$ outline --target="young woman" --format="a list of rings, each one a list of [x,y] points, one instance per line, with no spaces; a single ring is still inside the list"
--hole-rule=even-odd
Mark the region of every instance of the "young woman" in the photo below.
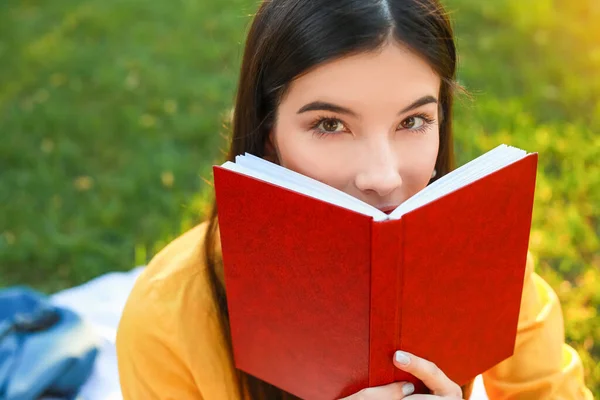
[[[453,169],[452,110],[457,56],[450,22],[437,0],[271,0],[262,2],[249,31],[242,65],[233,120],[233,131],[229,159],[247,151],[331,185],[387,212]],[[135,285],[122,316],[117,341],[120,378],[124,399],[292,399],[290,394],[237,370],[233,365],[219,240],[217,210],[215,206],[210,219],[177,239],[156,256]],[[556,295],[534,271],[529,257],[514,356],[483,374],[489,399],[592,399],[585,387],[580,358],[564,341],[562,315]],[[468,399],[469,385],[461,388],[433,364],[414,355],[398,352],[390,362],[420,378],[432,392],[428,398]],[[361,391],[347,399],[417,399],[426,397],[411,395],[412,385],[400,382]]]

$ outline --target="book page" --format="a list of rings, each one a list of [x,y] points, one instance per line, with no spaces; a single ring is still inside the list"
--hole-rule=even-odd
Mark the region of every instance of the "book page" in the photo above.
[[[444,196],[460,188],[478,180],[492,173],[521,159],[527,155],[526,151],[510,146],[503,144],[491,150],[479,157],[458,168],[439,179],[412,197],[408,199],[389,215],[389,219],[399,219],[402,215]]]
[[[235,163],[231,162],[224,163],[221,167],[231,170],[295,191],[314,198],[318,199],[373,217],[375,221],[380,221],[388,219],[388,215],[376,208],[346,193],[326,184],[253,155],[248,153],[236,157]]]

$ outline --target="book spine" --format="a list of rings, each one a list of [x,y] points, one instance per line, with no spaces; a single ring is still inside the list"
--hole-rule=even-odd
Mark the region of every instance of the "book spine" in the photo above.
[[[400,301],[402,296],[403,278],[402,258],[403,252],[403,226],[402,219],[379,222],[372,221],[371,236],[371,281],[369,371],[369,387],[388,384],[398,379],[399,370],[393,365],[393,355],[400,345],[400,332],[401,312]]]

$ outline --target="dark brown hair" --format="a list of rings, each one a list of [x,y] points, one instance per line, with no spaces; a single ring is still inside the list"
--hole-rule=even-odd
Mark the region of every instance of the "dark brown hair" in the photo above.
[[[390,40],[397,40],[427,61],[441,79],[440,98],[440,146],[436,162],[437,180],[453,169],[452,111],[457,59],[452,26],[439,0],[264,0],[255,15],[247,36],[232,121],[232,133],[228,161],[245,152],[260,156],[265,156],[265,144],[275,120],[277,108],[291,81],[322,63],[353,54],[377,50]],[[223,330],[231,355],[231,341],[225,288],[219,278],[222,265],[215,249],[218,229],[217,208],[213,202],[204,249],[213,294],[217,303]],[[238,384],[251,400],[267,399],[271,400],[296,399],[292,395],[238,369]]]

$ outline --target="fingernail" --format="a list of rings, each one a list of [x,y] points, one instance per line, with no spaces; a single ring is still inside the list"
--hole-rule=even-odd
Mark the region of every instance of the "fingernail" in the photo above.
[[[407,365],[410,363],[410,359],[408,355],[405,353],[401,351],[396,351],[395,356],[395,361],[402,365]]]
[[[402,386],[402,391],[404,395],[410,395],[414,392],[415,388],[413,384],[411,383],[407,383]]]

